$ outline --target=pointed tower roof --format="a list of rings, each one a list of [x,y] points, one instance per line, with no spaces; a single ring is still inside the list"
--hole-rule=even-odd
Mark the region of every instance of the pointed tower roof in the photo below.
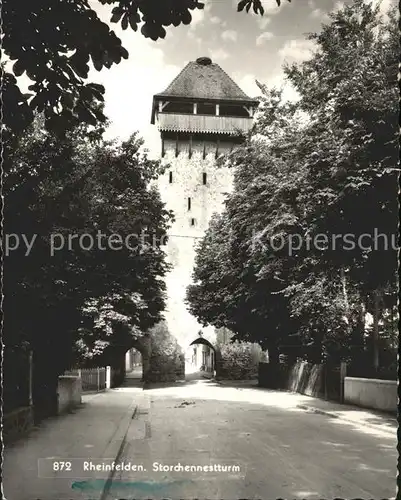
[[[212,62],[211,58],[205,57],[201,57],[194,61],[189,62],[164,91],[154,96],[153,101],[152,124],[153,122],[155,103],[156,99],[167,99],[172,100],[176,99],[223,102],[235,104],[243,103],[245,105],[258,105],[258,101],[249,97],[218,64]]]
[[[243,101],[254,101],[248,96],[247,96],[225,71],[217,64],[212,62],[210,58],[203,57],[188,63],[167,88],[165,91],[157,95],[161,97],[182,97],[182,96],[200,99],[228,100],[232,101],[236,100]]]

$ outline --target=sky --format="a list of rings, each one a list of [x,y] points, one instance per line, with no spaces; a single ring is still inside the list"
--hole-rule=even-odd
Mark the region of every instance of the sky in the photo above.
[[[237,12],[238,0],[204,0],[205,9],[193,11],[193,20],[189,26],[168,27],[166,37],[155,42],[142,36],[139,29],[136,33],[129,29],[123,31],[119,25],[109,22],[112,5],[103,5],[97,0],[88,0],[100,18],[114,30],[129,53],[129,58],[108,69],[104,68],[99,72],[92,68],[88,80],[101,83],[105,86],[105,112],[112,123],[106,133],[107,138],[126,139],[137,130],[145,140],[145,145],[150,151],[152,156],[157,156],[160,149],[160,139],[156,126],[150,124],[152,100],[153,95],[162,92],[188,62],[206,55],[222,67],[250,97],[258,97],[259,91],[255,79],[269,86],[284,86],[284,96],[289,99],[296,99],[296,93],[283,79],[283,63],[301,62],[309,57],[314,44],[306,39],[306,33],[320,31],[321,24],[328,20],[327,14],[337,9],[345,2],[337,0],[294,0],[290,3],[286,0],[278,7],[275,0],[261,0],[265,10],[263,17],[251,12]],[[384,12],[398,0],[381,0],[381,7]],[[364,0],[368,2],[380,2],[380,0]]]
[[[296,99],[295,91],[284,82],[282,67],[284,63],[300,62],[307,59],[313,46],[306,38],[306,33],[320,31],[321,24],[328,20],[327,14],[341,7],[342,2],[335,0],[294,0],[290,3],[284,0],[279,8],[274,0],[262,0],[265,11],[263,17],[250,12],[237,12],[237,0],[204,0],[205,6],[203,10],[194,11],[191,25],[167,28],[166,38],[155,42],[129,29],[124,31],[115,24],[109,24],[122,41],[130,57],[108,70],[104,69],[100,72],[93,70],[90,74],[90,79],[105,85],[105,112],[112,122],[106,136],[125,139],[135,131],[139,132],[153,156],[159,149],[160,140],[156,126],[150,124],[152,96],[163,91],[188,62],[202,56],[207,56],[222,67],[251,98],[259,94],[255,79],[268,85],[284,86],[287,99]],[[101,4],[96,0],[91,0],[91,4],[96,10],[100,18],[106,22],[110,19],[110,6]],[[382,8],[384,12],[395,0],[382,0]]]
[[[165,38],[155,42],[145,38],[138,32],[124,31],[114,24],[109,24],[122,41],[129,54],[129,59],[110,69],[91,73],[93,80],[103,84],[106,90],[105,98],[106,106],[105,111],[112,123],[107,133],[108,137],[126,138],[137,129],[144,138],[146,146],[154,153],[159,150],[160,139],[156,126],[150,124],[151,107],[153,95],[163,91],[188,62],[202,56],[208,56],[222,67],[250,97],[255,97],[260,93],[254,79],[270,85],[280,85],[283,79],[282,66],[284,62],[296,62],[307,58],[312,44],[304,38],[307,32],[318,30],[327,13],[335,8],[336,0],[319,0],[319,9],[316,0],[293,0],[292,4],[284,0],[279,8],[274,0],[264,0],[265,13],[263,17],[252,12],[237,12],[237,0],[204,0],[205,9],[193,11],[193,20],[189,26],[169,27]],[[101,19],[107,22],[110,17],[110,7],[93,0],[92,4]],[[294,93],[291,88],[286,88],[286,96],[292,99]]]

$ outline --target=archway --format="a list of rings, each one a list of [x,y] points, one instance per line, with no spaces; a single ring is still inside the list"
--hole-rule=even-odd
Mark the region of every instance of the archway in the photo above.
[[[137,379],[141,380],[143,378],[142,359],[142,354],[139,350],[134,347],[130,347],[125,354],[125,371],[127,379]]]
[[[151,346],[151,337],[146,333],[143,337],[132,341],[128,349],[126,350],[124,358],[125,368],[125,379],[129,379],[142,381],[146,381],[150,368]]]
[[[187,351],[185,372],[189,375],[185,378],[211,378],[215,376],[216,372],[216,349],[211,342],[199,334],[197,338],[189,344],[189,352]]]

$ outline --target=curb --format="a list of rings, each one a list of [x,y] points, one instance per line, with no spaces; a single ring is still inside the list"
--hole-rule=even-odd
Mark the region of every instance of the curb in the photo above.
[[[130,405],[126,415],[123,418],[112,438],[109,445],[106,449],[103,455],[103,458],[109,458],[113,457],[114,461],[118,462],[123,450],[126,440],[127,433],[132,421],[136,416],[139,407],[137,403],[135,403]],[[111,487],[115,473],[115,470],[111,470],[105,483],[99,500],[105,500],[107,497]]]
[[[311,406],[301,404],[296,406],[297,408],[302,409],[313,412],[314,413],[328,416],[342,420],[350,423],[357,424],[358,422],[356,421],[326,410],[322,410],[318,408]],[[369,423],[364,422],[360,422],[361,425],[377,430],[380,427],[377,425],[373,425]],[[390,433],[389,429],[380,429],[381,431],[388,432]],[[396,424],[396,420],[394,423]],[[396,433],[396,428],[395,431]]]

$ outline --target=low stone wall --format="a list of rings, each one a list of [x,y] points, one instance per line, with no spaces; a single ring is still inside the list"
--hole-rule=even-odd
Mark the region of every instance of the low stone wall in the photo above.
[[[350,377],[345,377],[344,384],[344,403],[353,404],[363,407],[397,413],[397,402],[398,398],[397,391],[397,381]]]
[[[63,375],[59,376],[58,383],[58,414],[62,414],[79,405],[82,401],[82,382],[80,377],[76,376]]]

